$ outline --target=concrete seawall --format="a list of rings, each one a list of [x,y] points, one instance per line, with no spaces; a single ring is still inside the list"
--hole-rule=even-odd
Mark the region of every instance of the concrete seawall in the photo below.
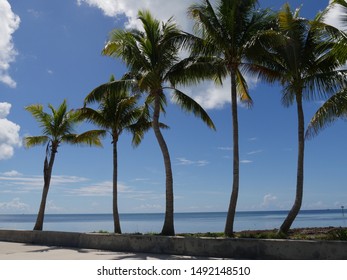
[[[65,232],[41,231],[0,230],[0,241],[26,243],[42,245],[81,248],[95,249],[125,252],[136,252],[166,254],[184,255],[242,259],[294,259],[298,260],[309,259],[318,259],[343,260],[347,259],[347,242],[343,241],[314,241],[250,239],[212,238],[174,237],[148,235],[126,235],[104,234],[81,233]]]

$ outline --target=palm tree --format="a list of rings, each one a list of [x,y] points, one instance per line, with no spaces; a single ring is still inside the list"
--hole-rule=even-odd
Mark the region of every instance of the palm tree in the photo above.
[[[346,83],[343,88],[338,92],[329,98],[317,111],[310,121],[306,133],[305,138],[310,139],[317,135],[321,130],[330,125],[338,119],[347,117],[347,85]],[[343,63],[347,60],[347,53],[346,49],[347,45],[347,34],[341,30],[331,27],[329,29],[332,35],[332,38],[336,44],[334,48],[335,53],[338,59]],[[323,17],[333,8],[339,7],[343,13],[342,12],[340,19],[342,26],[347,26],[347,2],[344,0],[333,0],[324,12]],[[347,83],[347,76],[345,82]]]
[[[174,71],[175,67],[179,60],[179,51],[184,40],[184,34],[179,30],[171,18],[167,22],[162,23],[152,17],[149,11],[138,11],[138,17],[142,24],[143,30],[122,30],[116,29],[112,31],[110,38],[103,51],[105,55],[121,58],[126,64],[129,69],[127,77],[133,79],[139,91],[147,93],[145,103],[153,107],[152,126],[163,156],[166,178],[166,206],[164,223],[161,234],[166,235],[174,235],[174,209],[173,180],[171,162],[168,148],[160,128],[160,113],[163,111],[166,104],[166,98],[165,93],[167,89],[172,90],[175,101],[184,109],[192,112],[199,117],[210,127],[214,129],[214,124],[202,107],[181,91],[174,87],[172,81],[184,76]]]
[[[62,143],[66,143],[75,145],[84,144],[92,146],[102,146],[99,137],[103,132],[95,130],[85,132],[81,134],[75,134],[74,129],[75,125],[81,121],[79,112],[72,110],[68,111],[66,100],[64,100],[62,104],[56,109],[50,104],[48,106],[51,111],[51,114],[44,112],[42,105],[38,104],[29,105],[25,109],[33,115],[42,128],[42,135],[38,136],[28,136],[24,138],[24,143],[27,148],[39,145],[46,145],[46,154],[44,162],[44,169],[43,173],[44,177],[44,184],[41,202],[34,230],[42,230],[43,226],[46,202],[51,180],[53,166],[58,148]]]
[[[310,21],[299,16],[299,9],[292,13],[289,5],[285,4],[278,15],[278,29],[284,43],[271,46],[266,54],[259,50],[258,55],[259,62],[278,74],[278,79],[281,83],[283,87],[282,93],[283,93],[282,101],[284,106],[289,106],[296,102],[297,111],[298,131],[298,149],[297,172],[296,194],[294,203],[286,218],[278,231],[287,234],[292,224],[300,210],[303,198],[304,174],[304,157],[305,141],[304,134],[305,126],[303,104],[303,100],[313,100],[328,96],[340,90],[345,80],[344,76],[341,71],[335,70],[342,65],[336,57],[334,50],[334,41],[329,39],[331,35],[331,27],[325,24],[322,20],[322,14],[318,14],[314,20]]]
[[[346,50],[347,46],[347,35],[345,32],[347,29],[347,4],[346,0],[332,0],[328,6],[322,13],[322,18],[325,19],[329,14],[332,10],[339,11],[340,13],[337,19],[339,20],[339,25],[343,31],[335,27],[330,26],[328,30],[331,34],[334,41],[335,39],[334,51],[338,59],[344,63],[347,59],[347,54]]]
[[[265,70],[264,68],[251,63],[247,58],[252,49],[250,42],[263,31],[268,29],[271,25],[273,16],[269,10],[257,10],[257,0],[219,0],[214,7],[209,0],[202,0],[200,4],[191,5],[188,11],[189,15],[195,20],[195,31],[198,37],[190,39],[192,56],[201,55],[211,58],[212,63],[211,68],[216,72],[217,76],[215,79],[229,77],[231,78],[231,104],[233,136],[233,179],[232,190],[224,232],[228,236],[232,236],[239,189],[239,136],[238,113],[238,99],[251,105],[252,103],[244,73],[251,69],[255,73],[261,72]]]
[[[98,111],[87,107],[81,108],[82,116],[91,122],[103,129],[112,136],[113,152],[113,208],[114,230],[115,233],[121,233],[121,229],[118,208],[118,188],[117,184],[118,172],[117,145],[120,135],[125,131],[133,132],[133,145],[137,146],[143,137],[145,131],[151,128],[151,123],[149,120],[148,111],[145,107],[141,108],[137,106],[139,95],[130,95],[127,89],[120,87],[118,87],[113,76],[111,76],[109,83],[103,84],[92,90],[85,99],[85,105],[89,104],[95,101],[99,101],[99,106]]]

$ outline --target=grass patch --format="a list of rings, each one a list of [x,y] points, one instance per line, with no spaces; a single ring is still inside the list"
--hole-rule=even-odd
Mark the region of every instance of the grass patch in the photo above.
[[[94,231],[91,233],[105,234],[110,234],[110,232],[106,230],[100,230],[98,231]]]
[[[195,238],[204,237],[225,237],[224,233],[222,232],[207,232],[205,233],[185,233],[177,234],[177,236],[190,237],[197,237]]]
[[[347,241],[347,229],[345,228],[338,228],[333,230],[328,233],[328,239],[331,240],[338,240]]]
[[[234,238],[241,238],[264,239],[281,239],[304,240],[336,240],[347,241],[347,228],[337,227],[322,227],[318,228],[299,228],[293,229],[289,231],[288,235],[280,234],[277,229],[271,230],[251,230],[236,232],[234,234]],[[182,233],[176,234],[176,236],[198,238],[208,237],[211,238],[226,238],[223,232],[207,232],[205,233]],[[140,233],[142,232],[135,232],[133,233],[124,233],[124,235],[145,235],[160,236],[160,233],[154,232]],[[100,230],[92,233],[105,234],[111,234],[113,233],[105,230]]]
[[[277,230],[274,230],[270,231],[244,231],[236,233],[235,232],[235,237],[238,238],[246,238],[265,239],[283,239],[287,238],[287,236],[281,233],[278,233]]]

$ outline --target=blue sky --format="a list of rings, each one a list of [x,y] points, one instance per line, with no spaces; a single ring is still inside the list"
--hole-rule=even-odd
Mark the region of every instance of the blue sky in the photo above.
[[[111,74],[120,77],[126,70],[121,61],[102,56],[101,51],[112,28],[137,27],[136,16],[138,9],[147,8],[159,19],[166,20],[173,15],[183,30],[190,31],[192,23],[186,18],[186,8],[195,1],[180,0],[172,1],[150,0],[78,0],[44,1],[0,0],[0,140],[0,213],[36,213],[40,202],[43,182],[42,177],[44,147],[38,147],[27,150],[20,143],[25,135],[40,135],[40,128],[24,107],[34,103],[59,105],[66,98],[71,109],[81,107],[84,98],[92,89],[108,80]],[[232,178],[232,144],[229,84],[226,80],[224,88],[216,88],[212,83],[205,83],[185,90],[205,107],[216,125],[217,131],[211,131],[198,119],[181,111],[175,104],[169,104],[166,116],[162,120],[172,128],[164,132],[171,155],[174,178],[175,212],[210,211],[226,211],[229,203]],[[239,108],[241,173],[238,211],[290,209],[295,193],[297,142],[296,107],[284,108],[281,104],[281,87],[271,86],[249,79],[254,105],[253,109]],[[56,159],[51,187],[48,198],[47,213],[111,213],[112,148],[110,138],[105,138],[103,148],[61,146]],[[347,151],[346,147],[347,123],[339,121],[306,144],[304,209],[329,209],[347,206]],[[140,146],[133,150],[130,135],[123,134],[119,142],[119,209],[121,213],[163,212],[165,208],[165,179],[162,157],[153,132],[149,132]],[[288,1],[294,9],[303,3],[301,15],[310,18],[329,4],[327,0]],[[304,103],[307,123],[323,100]],[[260,1],[261,6],[279,9],[285,1]],[[331,15],[331,21],[337,21],[336,13]],[[77,129],[81,132],[86,126]]]

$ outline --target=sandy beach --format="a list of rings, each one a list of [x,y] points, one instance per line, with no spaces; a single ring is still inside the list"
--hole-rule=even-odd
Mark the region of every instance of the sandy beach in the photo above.
[[[217,258],[197,257],[191,256],[171,255],[159,254],[137,253],[116,252],[90,249],[70,248],[51,246],[46,246],[9,242],[0,242],[0,260],[196,260],[219,259]]]

